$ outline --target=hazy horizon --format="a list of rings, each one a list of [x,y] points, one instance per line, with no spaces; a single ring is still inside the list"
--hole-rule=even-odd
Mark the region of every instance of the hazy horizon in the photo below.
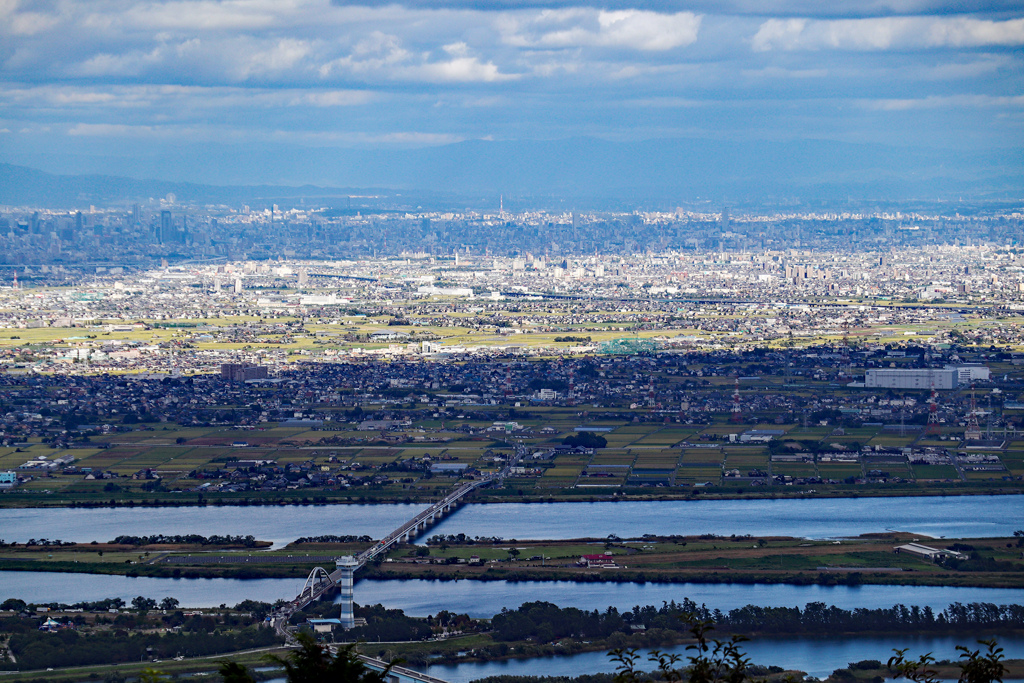
[[[340,0],[64,0],[9,0],[0,4],[0,161],[60,174],[107,174],[132,178],[228,185],[270,184],[410,188],[464,192],[653,192],[726,199],[748,191],[775,194],[889,196],[1019,195],[1024,143],[1024,96],[1021,92],[1024,12],[1017,3],[937,0],[858,0],[834,6],[797,0],[767,2],[683,0],[602,3],[602,8],[564,0],[485,2],[466,0],[361,5]]]

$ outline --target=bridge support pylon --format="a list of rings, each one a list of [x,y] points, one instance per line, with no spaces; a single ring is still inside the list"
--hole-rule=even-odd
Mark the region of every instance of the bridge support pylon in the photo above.
[[[335,562],[341,579],[336,582],[339,588],[341,610],[339,617],[342,628],[346,630],[352,629],[355,625],[354,610],[354,572],[360,565],[354,556],[343,556]]]

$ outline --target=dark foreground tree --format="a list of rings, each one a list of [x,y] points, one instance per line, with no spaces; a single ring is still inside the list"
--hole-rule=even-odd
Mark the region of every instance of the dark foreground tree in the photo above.
[[[222,676],[224,683],[257,683],[249,669],[243,665],[232,661],[225,661],[220,664],[218,672]]]
[[[685,649],[695,652],[686,658],[687,665],[681,666],[683,659],[680,655],[668,654],[655,650],[650,653],[649,660],[657,663],[657,670],[662,680],[673,682],[687,681],[691,683],[742,683],[751,679],[749,672],[750,662],[738,646],[747,638],[735,635],[724,641],[711,639],[708,635],[713,629],[712,622],[698,619],[691,615],[683,618],[689,623],[689,629],[696,642]],[[649,680],[646,675],[635,669],[640,657],[636,650],[615,649],[609,655],[619,665],[614,679],[616,683],[638,683]]]
[[[686,648],[694,653],[686,658],[653,650],[648,659],[656,664],[657,680],[693,683],[747,683],[753,681],[749,660],[739,646],[746,638],[734,635],[727,640],[713,640],[708,635],[713,629],[712,621],[702,620],[691,614],[681,617],[688,625],[695,642]],[[956,648],[961,654],[958,664],[961,672],[957,683],[1001,683],[1005,670],[1003,651],[994,639],[978,641],[986,648],[974,650],[961,645]],[[938,672],[932,667],[937,662],[929,653],[916,660],[906,658],[907,649],[893,651],[897,654],[887,662],[894,678],[905,678],[916,683],[939,683]],[[619,665],[614,678],[615,683],[640,683],[650,680],[649,676],[636,669],[641,657],[636,650],[615,649],[608,655]]]
[[[300,646],[285,657],[270,654],[265,659],[284,668],[288,683],[386,683],[392,665],[390,664],[382,671],[372,670],[362,661],[354,650],[355,644],[351,644],[338,649],[336,654],[332,654],[331,649],[319,643],[310,635],[302,633],[295,635]],[[243,666],[234,662],[226,661],[221,664],[219,671],[225,683],[251,683],[253,678],[250,672]]]
[[[1005,670],[1003,651],[994,639],[980,640],[979,644],[986,646],[986,651],[972,649],[959,645],[955,648],[961,653],[958,664],[961,670],[958,683],[1001,683]],[[895,678],[903,677],[916,683],[937,683],[939,679],[935,670],[930,667],[936,662],[930,654],[922,655],[918,660],[907,660],[905,656],[908,649],[894,650],[896,655],[889,660],[888,667],[895,672]]]

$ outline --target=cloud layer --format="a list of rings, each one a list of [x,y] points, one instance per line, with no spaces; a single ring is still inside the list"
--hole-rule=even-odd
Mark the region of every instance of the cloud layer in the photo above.
[[[313,145],[429,145],[469,139],[544,139],[585,135],[616,139],[707,137],[736,140],[821,138],[851,141],[972,147],[1024,147],[1024,103],[1021,99],[1024,11],[1011,1],[871,0],[825,3],[791,0],[661,0],[643,3],[615,0],[597,8],[563,0],[442,1],[411,0],[389,5],[319,0],[0,0],[0,159],[7,149],[22,162],[62,149],[94,153],[103,146],[146,153],[148,145],[201,140],[258,144],[271,140]]]

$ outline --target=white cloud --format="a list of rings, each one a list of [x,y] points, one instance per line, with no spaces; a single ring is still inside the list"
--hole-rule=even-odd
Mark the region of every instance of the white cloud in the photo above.
[[[72,74],[80,76],[138,76],[148,67],[162,62],[165,56],[163,46],[159,46],[146,53],[135,51],[129,51],[121,54],[101,53],[94,55],[80,64],[72,68]]]
[[[828,69],[819,68],[815,69],[792,69],[774,66],[757,69],[747,69],[740,71],[743,75],[749,78],[760,79],[793,79],[822,78],[827,77],[830,73]]]
[[[236,72],[239,78],[244,80],[253,76],[286,71],[293,68],[313,52],[313,45],[310,41],[291,39],[280,39],[267,48],[255,52],[245,57]]]
[[[112,138],[130,139],[138,141],[187,139],[192,142],[201,141],[221,142],[255,140],[305,144],[334,144],[420,146],[444,145],[464,141],[466,137],[456,134],[419,131],[321,131],[270,129],[209,124],[185,125],[173,124],[145,125],[98,123],[79,122],[65,127],[65,134],[74,138]],[[21,133],[33,133],[46,132],[48,127],[34,130],[24,129]]]
[[[436,133],[409,131],[375,132],[363,131],[299,131],[278,129],[268,132],[264,136],[277,142],[287,142],[299,144],[330,144],[420,146],[444,145],[464,141],[465,137],[447,133]],[[231,134],[241,137],[247,133],[251,135],[251,131],[234,130]]]
[[[923,70],[923,77],[932,80],[972,79],[995,73],[1013,66],[1013,59],[1004,55],[983,55],[981,58],[966,62],[960,61],[943,63],[928,67]]]
[[[411,58],[410,53],[402,47],[399,37],[374,30],[370,35],[356,43],[348,55],[322,64],[318,69],[320,77],[327,78],[340,73],[366,74],[388,68],[392,68],[405,63]]]
[[[381,96],[370,91],[354,90],[316,90],[234,87],[216,87],[155,85],[111,86],[44,86],[0,89],[0,105],[16,106],[23,111],[35,109],[57,110],[64,109],[78,116],[104,114],[109,118],[115,110],[139,112],[131,115],[152,116],[167,123],[169,110],[174,109],[187,112],[215,112],[229,110],[257,111],[298,107],[334,108],[365,105],[380,100]]]
[[[377,99],[374,94],[366,91],[344,90],[329,90],[331,91],[307,92],[292,98],[289,104],[293,106],[310,105],[320,107],[337,107],[361,105],[369,103]]]
[[[646,108],[690,108],[705,107],[716,104],[707,100],[700,100],[681,97],[655,97],[653,98],[648,98],[629,100],[624,103],[630,106],[636,106]]]
[[[151,126],[144,126],[120,124],[100,123],[80,123],[71,127],[66,133],[71,136],[105,136],[103,137],[116,136],[118,137],[127,136],[135,137],[141,135],[152,135],[157,129]]]
[[[503,74],[493,62],[481,62],[477,57],[460,57],[446,61],[426,63],[403,70],[399,72],[409,76],[431,82],[493,82],[513,80],[520,78],[518,74]]]
[[[916,17],[885,17],[823,21],[799,18],[791,19],[770,19],[762,23],[751,42],[754,51],[839,49],[848,50],[876,50],[918,48],[953,48],[995,46],[1010,47],[1024,45],[1024,18],[1001,21],[985,20],[968,17]]]
[[[597,44],[605,46],[627,47],[640,50],[667,50],[691,44],[696,41],[701,21],[701,17],[689,12],[666,14],[634,10],[612,12],[602,11],[599,15],[600,32],[597,38]]]
[[[1,0],[0,5],[0,34],[6,33],[18,36],[32,36],[50,30],[59,24],[61,18],[57,15],[31,11],[18,11],[18,0]]]
[[[53,0],[0,0],[0,108],[7,117],[0,124],[16,132],[24,125],[74,132],[79,141],[198,134],[256,139],[272,134],[366,144],[421,144],[492,134],[499,138],[589,134],[632,137],[657,130],[725,127],[806,131],[803,116],[830,121],[816,131],[831,135],[859,116],[885,136],[885,113],[926,108],[966,129],[968,117],[956,108],[975,110],[975,122],[1017,112],[1024,58],[1024,14],[1008,0],[992,0],[975,14],[950,15],[956,0],[847,0],[818,7],[806,0],[611,0],[595,5],[567,0],[388,0],[388,5],[357,0]],[[494,116],[481,116],[483,107],[495,107]]]
[[[575,8],[563,10],[545,10],[523,16],[511,15],[501,17],[498,22],[505,43],[519,47],[558,48],[593,47],[623,48],[646,51],[663,51],[690,45],[696,41],[702,17],[691,12],[668,14],[633,9],[614,11]]]
[[[885,99],[862,101],[861,105],[868,109],[882,111],[901,111],[925,109],[958,108],[1024,107],[1024,96],[998,96],[962,94],[943,96],[930,96],[922,98],[890,99]]]
[[[460,41],[460,42],[449,44],[442,47],[443,51],[453,57],[464,57],[469,55],[469,46],[464,42]]]
[[[382,134],[365,136],[364,140],[368,142],[378,142],[396,144],[437,145],[451,144],[465,140],[465,138],[457,135],[432,133],[414,132],[394,132]]]
[[[124,14],[123,21],[131,26],[153,30],[248,30],[272,28],[281,16],[294,8],[295,2],[271,2],[264,0],[227,0],[223,2],[215,2],[208,0],[182,0],[162,3],[143,2],[135,4]]]
[[[752,40],[752,47],[758,51],[765,51],[773,49],[794,49],[808,23],[807,19],[769,19],[762,24]]]
[[[967,17],[957,17],[934,22],[928,36],[929,46],[970,47],[991,45],[1014,46],[1024,45],[1024,19],[1002,21],[980,20]]]
[[[377,31],[356,44],[349,55],[323,64],[319,69],[320,76],[326,79],[337,75],[350,74],[362,77],[376,77],[391,80],[432,82],[437,83],[498,82],[518,79],[520,75],[502,73],[492,61],[485,62],[470,53],[469,46],[463,42],[447,44],[442,49],[451,59],[432,60],[429,52],[413,52],[404,48],[399,37]]]

